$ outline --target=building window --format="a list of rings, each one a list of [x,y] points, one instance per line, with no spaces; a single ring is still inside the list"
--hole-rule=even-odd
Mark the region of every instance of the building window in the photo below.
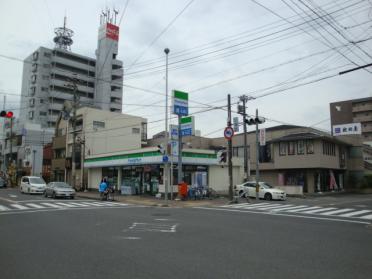
[[[306,143],[306,153],[309,154],[314,154],[314,145],[313,140],[307,140]]]
[[[96,130],[100,128],[105,128],[105,122],[97,121],[93,121],[93,129]]]
[[[51,53],[46,52],[45,51],[44,56],[50,58],[51,57]]]
[[[41,104],[45,102],[43,101],[45,100],[41,99],[39,100]]]
[[[38,58],[38,55],[39,53],[37,51],[33,53],[33,59],[35,62]]]
[[[29,119],[33,119],[34,115],[34,111],[29,111]]]
[[[287,145],[287,143],[285,142],[280,142],[279,145],[279,155],[283,156],[286,155]]]
[[[297,143],[297,154],[301,155],[305,153],[305,142],[303,140],[299,140]]]
[[[32,107],[33,107],[35,103],[35,98],[34,100],[33,98],[29,100],[29,106]]]
[[[31,77],[31,81],[32,83],[36,83],[37,76],[36,75],[32,75]]]
[[[31,96],[35,95],[36,89],[36,87],[31,87],[30,90],[30,94]]]
[[[139,134],[140,132],[140,128],[132,128],[132,133],[135,134]]]
[[[48,92],[48,88],[46,87],[41,87],[41,91]],[[44,77],[44,76],[43,75],[43,77]]]
[[[295,142],[292,142],[292,141],[288,143],[288,155],[295,155]]]
[[[35,63],[33,64],[32,65],[32,72],[36,72],[37,70],[37,66],[39,66]]]
[[[49,80],[50,76],[49,78],[49,75],[43,75],[42,78],[44,80]]]
[[[39,114],[41,116],[46,116],[47,114],[48,113],[44,111],[40,111]]]

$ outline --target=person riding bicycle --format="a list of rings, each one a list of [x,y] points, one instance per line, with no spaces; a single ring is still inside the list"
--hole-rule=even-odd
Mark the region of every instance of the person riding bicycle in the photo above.
[[[101,195],[106,191],[108,187],[106,179],[102,179],[100,184],[99,187],[99,191],[101,194]]]

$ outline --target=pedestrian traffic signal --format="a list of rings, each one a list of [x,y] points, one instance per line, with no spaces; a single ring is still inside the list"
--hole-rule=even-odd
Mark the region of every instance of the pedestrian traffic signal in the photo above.
[[[13,112],[11,111],[1,111],[0,113],[0,117],[11,118],[13,117]]]
[[[265,119],[260,117],[257,117],[248,119],[245,120],[246,124],[250,125],[261,124],[265,122]]]

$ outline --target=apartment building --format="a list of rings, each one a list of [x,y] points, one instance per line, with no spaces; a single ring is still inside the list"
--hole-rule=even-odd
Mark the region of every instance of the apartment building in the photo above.
[[[98,41],[95,58],[85,56],[69,51],[72,39],[73,32],[65,27],[56,29],[56,36],[54,40],[57,46],[53,49],[40,47],[31,54],[24,60],[21,101],[20,123],[29,123],[40,124],[42,128],[54,127],[66,101],[72,102],[74,94],[77,94],[79,106],[88,106],[114,112],[122,112],[123,87],[123,62],[117,59],[118,51],[119,27],[113,24],[111,19],[101,19],[98,35]],[[65,41],[66,36],[69,40]]]

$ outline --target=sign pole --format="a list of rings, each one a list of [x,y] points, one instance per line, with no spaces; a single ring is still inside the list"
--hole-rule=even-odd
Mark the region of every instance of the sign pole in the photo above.
[[[260,178],[259,169],[259,152],[260,146],[259,142],[258,129],[258,122],[256,122],[256,199],[258,202],[259,198],[259,182]],[[258,120],[258,109],[256,109],[256,117]]]
[[[182,141],[181,124],[181,115],[178,115],[178,183],[180,183],[183,181],[182,164]]]

